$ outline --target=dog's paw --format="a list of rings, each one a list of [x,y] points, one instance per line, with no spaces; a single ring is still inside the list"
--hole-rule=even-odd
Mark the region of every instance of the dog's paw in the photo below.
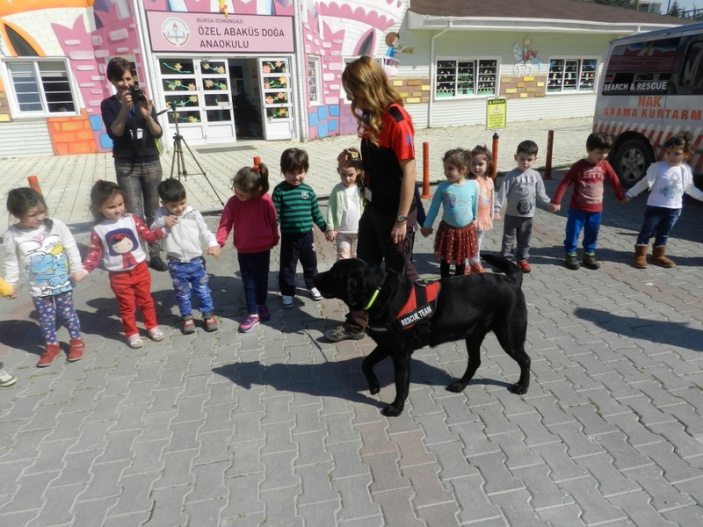
[[[382,414],[389,417],[393,417],[397,416],[401,414],[403,410],[403,406],[399,407],[393,404],[389,404],[384,408],[381,411]]]
[[[380,384],[377,382],[369,382],[369,390],[371,395],[375,395],[379,393],[380,391]]]
[[[458,393],[462,392],[465,388],[466,384],[460,381],[456,381],[451,383],[446,387],[446,390],[454,393]]]
[[[511,389],[512,393],[514,393],[520,395],[527,393],[529,387],[525,385],[520,382],[518,382],[513,385]]]

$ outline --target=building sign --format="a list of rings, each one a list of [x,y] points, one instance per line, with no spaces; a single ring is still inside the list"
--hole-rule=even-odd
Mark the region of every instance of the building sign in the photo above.
[[[231,15],[227,16],[217,13],[195,13],[147,11],[147,17],[151,46],[153,52],[193,52],[250,54],[269,53],[294,53],[293,18],[280,16]]]
[[[494,99],[487,99],[486,129],[491,130],[507,128],[507,100],[504,98],[496,98]]]

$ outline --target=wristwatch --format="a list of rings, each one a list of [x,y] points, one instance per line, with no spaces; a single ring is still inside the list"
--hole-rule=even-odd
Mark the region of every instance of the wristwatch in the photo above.
[[[402,214],[398,214],[396,218],[396,221],[402,223],[407,221],[407,216]]]

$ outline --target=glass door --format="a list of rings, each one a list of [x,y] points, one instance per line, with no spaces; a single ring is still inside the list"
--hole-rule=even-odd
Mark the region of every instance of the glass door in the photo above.
[[[266,140],[292,139],[292,102],[290,64],[289,59],[281,59],[258,59],[260,88],[262,95],[262,102],[264,118],[264,135]]]

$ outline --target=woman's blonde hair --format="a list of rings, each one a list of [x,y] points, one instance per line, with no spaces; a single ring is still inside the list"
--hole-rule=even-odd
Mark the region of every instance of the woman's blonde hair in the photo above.
[[[384,71],[376,60],[368,56],[362,56],[346,66],[342,76],[343,87],[351,101],[351,107],[358,124],[359,132],[366,132],[371,142],[377,144],[382,125],[382,114],[391,103],[402,105],[402,100],[399,94],[391,85]],[[356,111],[358,103],[362,102],[365,111],[362,115]]]

